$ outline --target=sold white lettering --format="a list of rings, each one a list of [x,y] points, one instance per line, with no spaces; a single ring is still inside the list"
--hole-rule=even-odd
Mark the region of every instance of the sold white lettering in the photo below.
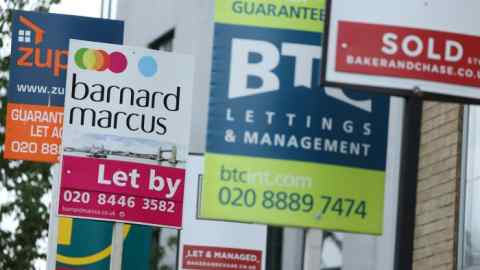
[[[395,55],[400,49],[406,55],[413,58],[421,56],[422,54],[426,54],[427,59],[440,61],[444,60],[448,62],[458,62],[463,58],[464,50],[462,44],[454,40],[445,40],[445,48],[443,53],[436,50],[436,39],[430,36],[427,40],[427,44],[419,37],[415,35],[407,35],[398,43],[399,36],[397,34],[389,32],[384,34],[382,39],[383,45],[381,49],[382,52],[389,55]]]

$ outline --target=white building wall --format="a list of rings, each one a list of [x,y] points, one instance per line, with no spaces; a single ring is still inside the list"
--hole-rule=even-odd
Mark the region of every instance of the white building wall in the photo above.
[[[151,42],[170,30],[175,28],[175,37],[173,43],[173,51],[195,55],[195,76],[192,117],[192,126],[190,151],[196,153],[203,153],[205,149],[208,101],[211,63],[211,49],[213,40],[213,1],[207,0],[141,0],[137,1],[127,0],[118,0],[116,19],[125,20],[125,45],[146,47]]]
[[[124,41],[125,45],[145,47],[152,41],[173,27],[175,23],[175,17],[174,10],[176,2],[185,2],[181,0],[118,0],[117,13],[114,17],[117,19],[125,21],[125,35]]]
[[[174,41],[174,51],[192,54],[195,56],[195,77],[192,116],[191,152],[202,153],[206,150],[206,138],[207,116],[208,101],[210,85],[210,75],[212,54],[213,38],[213,5],[214,1],[208,0],[177,0],[177,4],[175,8],[175,12],[177,19],[176,37]]]

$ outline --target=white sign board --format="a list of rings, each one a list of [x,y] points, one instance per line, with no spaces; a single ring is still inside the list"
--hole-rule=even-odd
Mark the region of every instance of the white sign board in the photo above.
[[[65,117],[62,144],[63,152],[59,207],[59,214],[74,217],[181,228],[186,159],[188,155],[193,81],[193,60],[191,56],[132,47],[76,40],[70,40],[65,103]]]
[[[460,0],[458,1],[378,0],[353,1],[349,0],[330,0],[327,45],[324,51],[327,56],[323,66],[324,74],[323,79],[326,85],[375,87],[383,89],[394,89],[401,94],[407,94],[415,89],[431,94],[442,95],[476,99],[480,98],[480,51],[477,46],[480,42],[480,29],[474,22],[478,21],[479,1]]]
[[[248,270],[264,270],[266,261],[267,230],[267,226],[251,224],[229,222],[211,221],[197,219],[197,199],[199,182],[203,173],[203,157],[199,156],[190,155],[187,168],[187,175],[185,185],[185,194],[183,218],[183,222],[184,226],[180,234],[179,259],[179,269],[183,270],[200,269],[218,270],[225,269],[239,270],[243,269]]]

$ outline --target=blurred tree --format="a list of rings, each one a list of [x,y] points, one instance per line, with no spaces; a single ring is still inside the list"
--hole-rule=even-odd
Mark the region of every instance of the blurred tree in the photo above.
[[[167,249],[176,254],[178,254],[178,233],[176,230],[167,228],[155,228],[153,231],[151,248],[150,259],[150,270],[172,270],[176,267],[171,265],[165,260],[168,260],[167,255]],[[166,241],[159,241],[165,235],[169,236]],[[160,242],[164,242],[163,244]]]
[[[3,159],[6,111],[6,99],[10,53],[12,9],[26,10],[47,11],[51,4],[60,2],[60,0],[0,0],[0,132],[0,197],[0,218],[0,270],[25,270],[34,269],[35,260],[46,258],[45,251],[39,250],[39,241],[47,236],[49,209],[41,200],[50,190],[50,165],[30,162],[16,161],[8,161]],[[14,220],[14,230],[8,230],[1,226],[7,220]],[[5,194],[10,194],[9,198],[5,198]]]

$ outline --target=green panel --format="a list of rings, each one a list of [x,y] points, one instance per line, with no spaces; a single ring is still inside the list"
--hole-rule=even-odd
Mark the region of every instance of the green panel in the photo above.
[[[207,153],[205,157],[205,174],[202,184],[200,217],[210,219],[305,227],[314,227],[323,229],[375,234],[381,234],[383,226],[384,184],[385,173],[381,171],[361,169],[315,163],[258,158]]]
[[[215,9],[215,22],[222,23],[283,29],[300,30],[314,32],[323,32],[324,22],[326,13],[325,8],[325,0],[216,0]]]
[[[57,248],[57,269],[80,270],[109,270],[110,258],[110,250],[106,251],[111,245],[113,223],[109,222],[80,219],[73,219],[71,241],[68,245],[63,245],[59,244]],[[149,226],[132,225],[124,241],[122,269],[149,270],[150,247],[152,235],[152,230]],[[65,228],[59,227],[59,234],[62,234]]]

